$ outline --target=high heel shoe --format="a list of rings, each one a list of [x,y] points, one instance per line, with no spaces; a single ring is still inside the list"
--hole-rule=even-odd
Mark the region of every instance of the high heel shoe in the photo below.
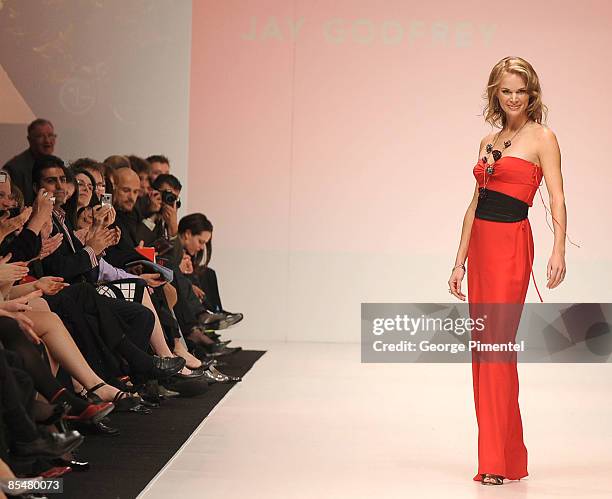
[[[112,403],[99,401],[99,403],[90,403],[79,415],[69,414],[65,415],[63,419],[67,421],[90,421],[97,422],[114,410],[114,406]],[[66,392],[66,388],[62,388],[48,401],[52,404],[59,400],[61,395]],[[63,400],[62,402],[70,405],[69,401]]]
[[[224,374],[218,370],[212,365],[208,370],[204,372],[204,378],[208,380],[209,382],[214,383],[225,383],[238,382],[242,380],[242,378],[237,376],[232,376]]]
[[[128,393],[124,391],[119,391],[115,396],[112,403],[118,412],[147,412],[139,410],[143,400],[138,396],[132,396]],[[106,403],[94,392],[107,384],[103,382],[85,391],[85,395],[90,402],[97,403]]]
[[[482,478],[481,483],[484,485],[502,485],[504,482],[504,477],[499,475],[490,474],[484,473],[486,474],[482,474]]]
[[[67,415],[63,418],[68,421],[82,422],[89,421],[95,423],[99,421],[113,411],[115,407],[113,403],[108,402],[104,402],[99,404],[94,404],[90,403],[86,409],[77,415]]]

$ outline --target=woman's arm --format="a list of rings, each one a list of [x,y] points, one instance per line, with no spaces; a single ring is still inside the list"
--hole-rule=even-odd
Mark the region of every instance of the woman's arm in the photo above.
[[[559,285],[564,278],[566,273],[565,260],[565,245],[567,216],[561,169],[561,158],[559,146],[555,135],[549,128],[545,127],[541,130],[538,142],[538,153],[542,170],[549,196],[551,213],[553,218],[554,238],[552,253],[547,266],[547,287],[551,289]]]
[[[464,216],[461,235],[460,242],[455,261],[455,266],[465,263],[467,256],[472,226],[478,201],[478,182],[476,182],[474,194]]]
[[[466,297],[461,291],[461,283],[465,274],[465,270],[461,266],[465,264],[467,256],[472,227],[475,215],[476,207],[478,202],[479,188],[478,181],[476,181],[475,189],[472,198],[464,216],[460,241],[458,250],[456,255],[454,267],[451,272],[451,276],[448,282],[451,294],[465,302]],[[484,137],[479,146],[478,155],[480,160],[480,153],[486,140],[489,137]]]
[[[35,285],[35,282],[25,283],[26,284],[15,285],[11,287],[7,294],[3,294],[9,299],[14,299],[28,294],[37,290],[38,289]]]
[[[65,284],[62,277],[45,276],[33,282],[14,286],[11,289],[9,295],[10,299],[16,299],[38,291],[47,295],[55,295],[69,284]]]

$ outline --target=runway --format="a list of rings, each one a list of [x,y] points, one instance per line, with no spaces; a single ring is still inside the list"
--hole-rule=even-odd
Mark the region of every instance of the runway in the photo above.
[[[500,487],[485,487],[472,480],[477,464],[477,437],[469,364],[361,364],[359,344],[240,342],[245,348],[268,350],[240,384],[231,390],[139,497],[148,499],[172,497],[241,498],[454,498],[496,497],[511,498],[606,498],[612,496],[612,408],[608,400],[612,389],[612,366],[608,364],[519,364],[520,400],[531,476],[519,482],[508,482]]]

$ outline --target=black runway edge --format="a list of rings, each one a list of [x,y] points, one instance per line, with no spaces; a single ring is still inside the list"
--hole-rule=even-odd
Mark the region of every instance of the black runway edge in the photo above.
[[[91,469],[86,472],[71,472],[64,476],[64,493],[51,496],[66,499],[135,499],[217,404],[237,383],[211,385],[205,394],[190,398],[174,398],[165,401],[149,415],[130,413],[110,414],[111,425],[120,429],[121,435],[113,437],[88,435],[77,453],[76,460],[90,461]],[[218,368],[224,373],[237,376],[244,376],[265,352],[261,351],[240,351],[234,354],[220,358],[228,364]],[[239,383],[248,383],[248,379]]]

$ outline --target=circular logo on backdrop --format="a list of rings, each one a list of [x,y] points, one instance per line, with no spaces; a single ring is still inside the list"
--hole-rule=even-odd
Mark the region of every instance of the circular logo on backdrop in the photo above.
[[[84,114],[91,110],[95,104],[97,95],[95,82],[78,79],[69,79],[61,86],[59,96],[60,102],[63,108],[71,114],[80,115]]]

